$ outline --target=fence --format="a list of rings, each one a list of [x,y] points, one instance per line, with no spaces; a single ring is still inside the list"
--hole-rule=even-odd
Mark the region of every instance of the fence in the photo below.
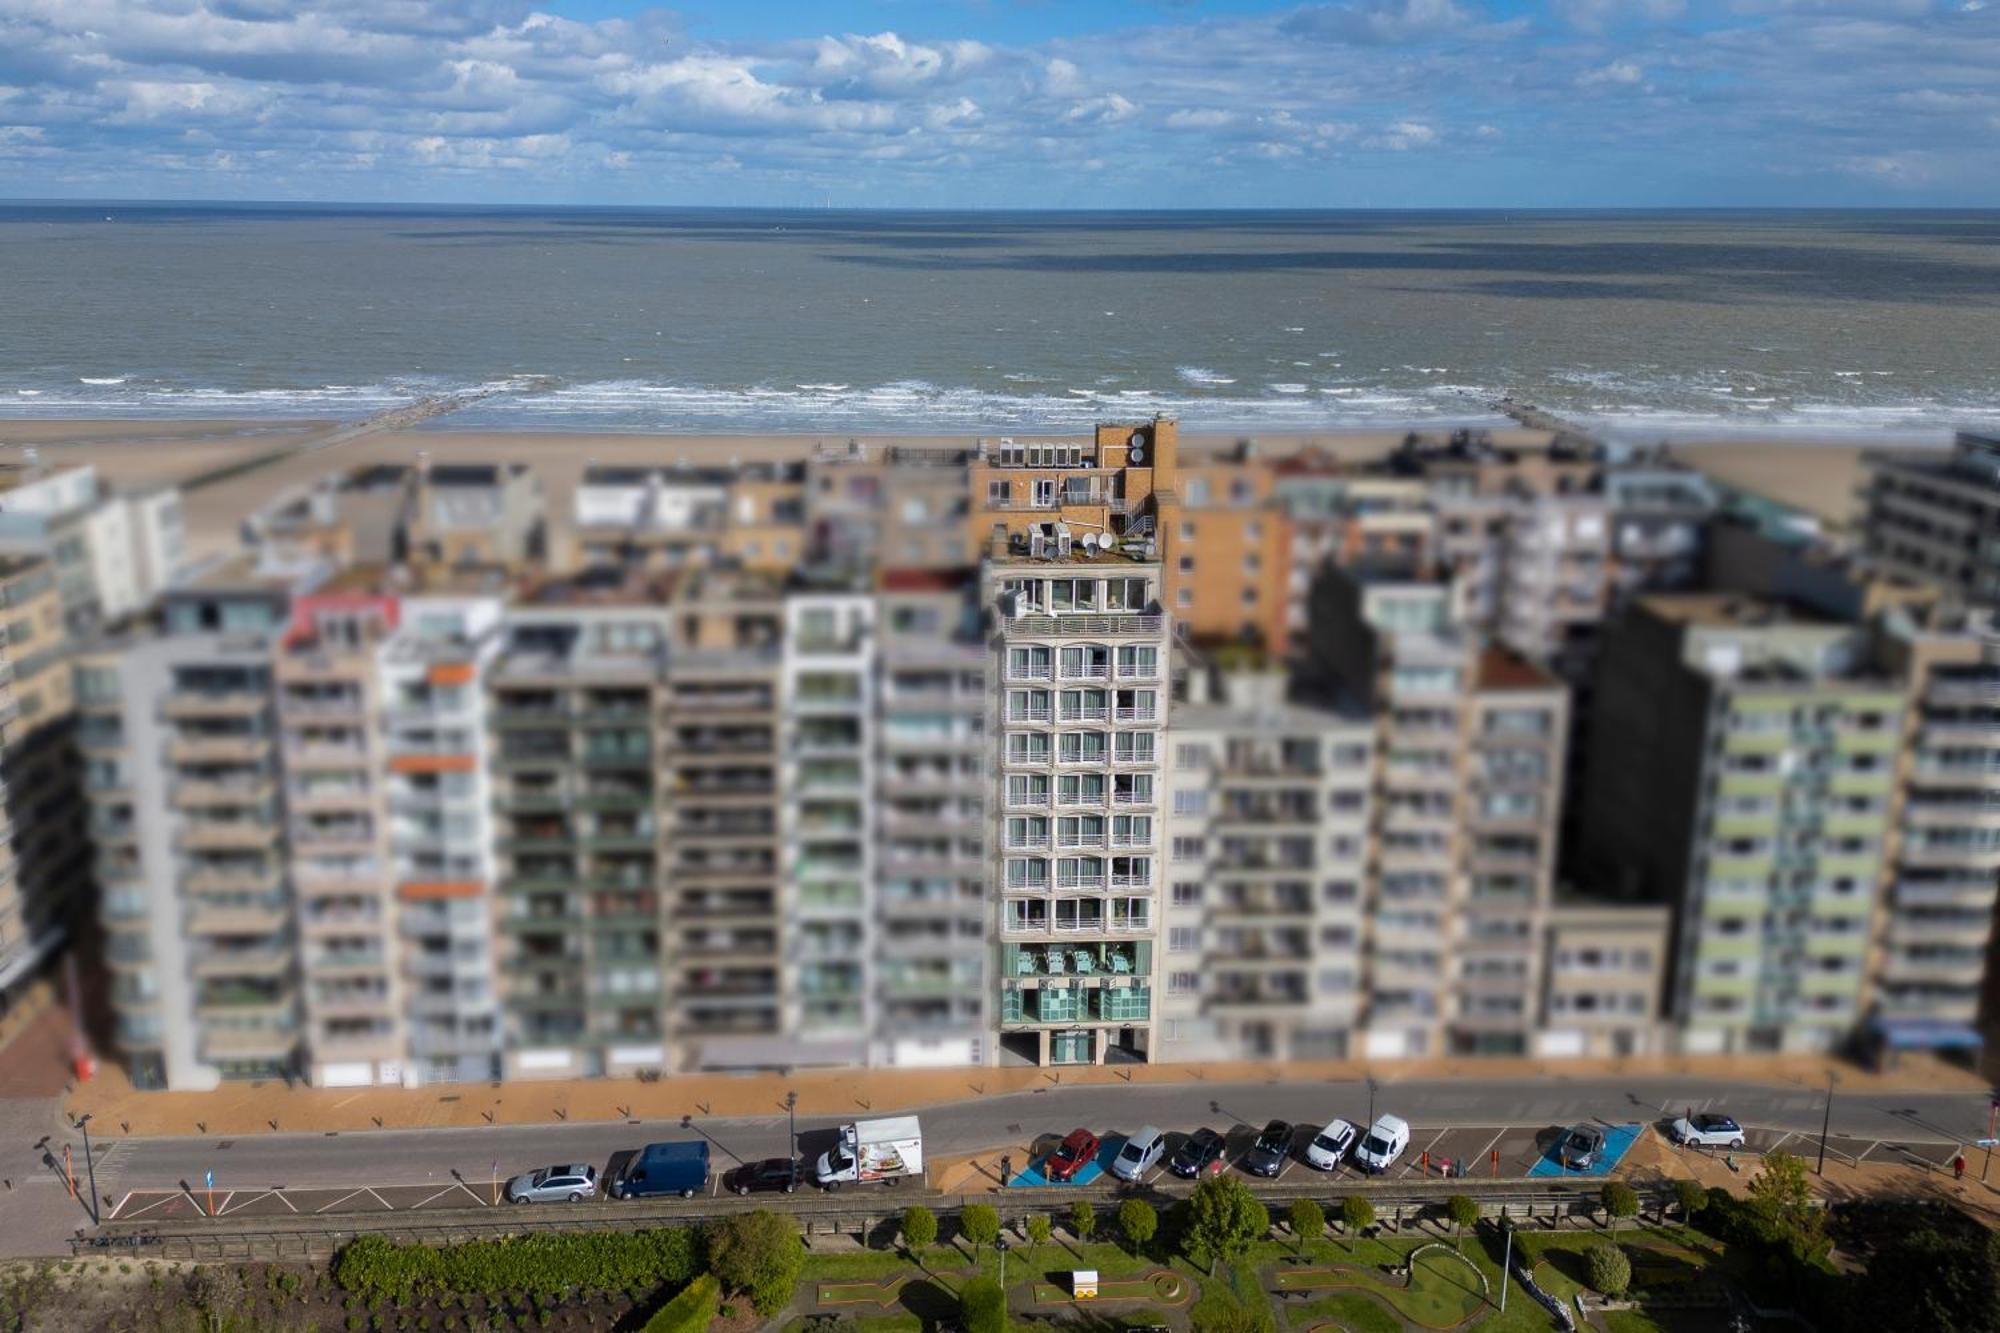
[[[691,1204],[649,1201],[402,1213],[257,1218],[254,1227],[228,1218],[187,1218],[152,1222],[108,1220],[95,1234],[79,1233],[70,1243],[76,1254],[130,1249],[148,1257],[210,1261],[324,1261],[357,1235],[378,1235],[399,1243],[440,1246],[548,1231],[629,1231],[698,1224],[771,1205],[768,1201],[718,1197]],[[1322,1201],[1336,1217],[1340,1198],[1360,1194],[1374,1205],[1377,1226],[1394,1231],[1443,1219],[1448,1198],[1462,1194],[1478,1202],[1481,1216],[1552,1228],[1598,1214],[1601,1183],[1553,1182],[1547,1185],[1469,1180],[1336,1183],[1317,1179],[1297,1184],[1276,1183],[1250,1186],[1257,1196],[1273,1206],[1304,1197]],[[807,1241],[842,1236],[880,1245],[892,1239],[904,1208],[917,1203],[929,1208],[944,1222],[955,1222],[964,1208],[980,1203],[996,1208],[1005,1226],[1018,1228],[1027,1215],[1051,1212],[1073,1198],[1143,1199],[1165,1209],[1186,1196],[1143,1185],[1114,1190],[1036,1190],[972,1196],[901,1190],[880,1193],[878,1205],[859,1207],[849,1198],[786,1198],[780,1205],[798,1221]],[[1642,1210],[1662,1217],[1672,1200],[1671,1191],[1637,1187]]]

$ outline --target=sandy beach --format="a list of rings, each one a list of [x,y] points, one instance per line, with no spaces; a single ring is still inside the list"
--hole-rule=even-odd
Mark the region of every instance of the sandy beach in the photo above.
[[[434,461],[530,462],[540,469],[552,514],[565,514],[583,469],[592,464],[662,464],[682,459],[711,465],[806,456],[821,447],[845,448],[851,439],[873,446],[964,446],[972,437],[961,435],[765,435],[462,431],[434,428],[385,432],[264,466],[188,493],[184,509],[191,543],[200,555],[231,549],[242,516],[285,488],[309,483],[337,468],[414,461],[426,453]],[[31,448],[45,465],[96,463],[113,486],[130,490],[177,482],[334,431],[338,423],[327,421],[32,421],[0,421],[0,463],[20,463]],[[1673,453],[1727,483],[1807,509],[1837,524],[1849,516],[1862,447],[1851,441],[1733,441],[1674,444]],[[1256,447],[1267,456],[1317,448],[1343,458],[1367,458],[1392,448],[1404,431],[1382,429],[1256,435]],[[1183,450],[1195,456],[1232,448],[1242,434],[1183,433]],[[1502,443],[1530,443],[1543,437],[1532,431],[1495,431]]]

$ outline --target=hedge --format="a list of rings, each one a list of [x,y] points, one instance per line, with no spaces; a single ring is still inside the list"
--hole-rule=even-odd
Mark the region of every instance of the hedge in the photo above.
[[[574,1291],[627,1291],[685,1284],[704,1267],[699,1233],[693,1228],[663,1228],[629,1233],[549,1233],[439,1247],[396,1244],[376,1235],[359,1237],[340,1250],[333,1267],[333,1277],[344,1288],[369,1299],[407,1300],[413,1293],[445,1291],[490,1295],[505,1292],[551,1295]]]
[[[703,1274],[688,1285],[652,1316],[642,1327],[642,1333],[703,1333],[720,1311],[721,1285],[713,1275]]]

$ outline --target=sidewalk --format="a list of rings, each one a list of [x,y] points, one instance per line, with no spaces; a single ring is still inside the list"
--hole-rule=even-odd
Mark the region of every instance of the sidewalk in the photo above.
[[[64,1106],[71,1115],[90,1114],[104,1136],[162,1137],[522,1125],[638,1119],[777,1117],[784,1114],[786,1093],[796,1091],[799,1115],[821,1117],[882,1115],[1006,1094],[1085,1085],[1357,1081],[1372,1075],[1386,1085],[1415,1080],[1580,1079],[1614,1077],[1728,1080],[1811,1089],[1824,1088],[1829,1069],[1837,1069],[1843,1091],[1987,1091],[1980,1077],[1939,1061],[1907,1056],[1891,1074],[1878,1074],[1812,1057],[1678,1057],[1622,1061],[1438,1060],[1371,1066],[1354,1061],[1289,1065],[1249,1062],[1037,1069],[1028,1067],[912,1070],[869,1069],[783,1073],[674,1075],[649,1083],[630,1078],[438,1085],[420,1088],[319,1089],[272,1082],[228,1083],[209,1093],[135,1091],[118,1067],[106,1061],[95,1079],[70,1091]]]

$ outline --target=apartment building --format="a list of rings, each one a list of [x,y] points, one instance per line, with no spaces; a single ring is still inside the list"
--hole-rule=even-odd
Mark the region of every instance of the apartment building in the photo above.
[[[1363,1053],[1375,1059],[1443,1053],[1524,1053],[1531,1048],[1542,988],[1540,938],[1553,889],[1568,717],[1568,691],[1545,670],[1458,624],[1451,585],[1377,570],[1325,569],[1315,590],[1312,663],[1317,679],[1356,700],[1375,722],[1376,797],[1369,837],[1371,944]]]
[[[1220,702],[1176,704],[1166,772],[1167,885],[1162,910],[1161,1058],[1168,1060],[1243,1057],[1301,1060],[1346,1058],[1360,1050],[1355,1035],[1365,1023],[1372,934],[1367,910],[1375,728],[1366,713],[1287,702],[1280,676],[1226,676],[1228,698]]]
[[[876,768],[876,948],[881,974],[871,1063],[903,1067],[987,1064],[993,1052],[994,987],[989,976],[996,906],[989,888],[994,863],[989,856],[988,812],[992,785],[987,721],[992,656],[984,637],[977,569],[885,569],[877,592],[879,762]]]
[[[722,467],[587,466],[574,492],[566,547],[557,561],[564,568],[635,568],[656,570],[725,564],[783,570],[802,557],[803,547],[805,465],[797,461]]]
[[[1950,452],[1901,451],[1864,455],[1867,477],[1859,491],[1856,524],[1860,548],[1874,566],[1892,576],[1938,586],[1968,603],[1990,605],[2000,601],[2000,436],[1960,432]]]
[[[1076,543],[1053,522],[999,546],[986,564],[984,601],[994,610],[995,694],[989,728],[999,749],[1000,786],[994,808],[1001,973],[998,1000],[998,1059],[1052,1066],[1157,1059],[1158,911],[1161,846],[1159,774],[1170,701],[1166,678],[1172,621],[1160,607],[1164,584],[1160,564]]]
[[[539,474],[525,464],[435,463],[421,453],[415,466],[403,475],[397,526],[397,563],[443,568],[517,567],[547,557],[548,547],[543,491]]]
[[[1168,607],[1181,631],[1196,642],[1247,644],[1281,661],[1288,649],[1292,629],[1290,607],[1292,541],[1287,508],[1277,499],[1274,470],[1244,444],[1225,457],[1180,461],[1173,482],[1178,499],[1165,540]]]
[[[1148,423],[1100,423],[1089,442],[983,442],[970,466],[970,509],[965,530],[969,550],[977,557],[991,552],[996,541],[1010,542],[1060,528],[1063,536],[1080,545],[1086,538],[1110,547],[1164,536],[1177,501],[1178,427],[1172,419],[1158,416]]]
[[[0,1014],[6,1013],[72,934],[87,903],[89,849],[73,738],[75,721],[70,650],[53,562],[43,558],[0,556]]]
[[[560,1077],[624,1073],[663,1065],[668,1011],[661,966],[663,925],[657,897],[662,853],[661,802],[655,776],[663,748],[664,679],[671,624],[658,588],[636,579],[581,577],[549,581],[505,610],[498,649],[487,663],[468,661],[434,674],[483,684],[492,726],[494,794],[500,812],[494,842],[501,934],[492,963],[504,1031],[502,1065],[508,1077]],[[448,843],[440,849],[444,883],[477,885],[484,849],[468,838],[462,859]],[[469,939],[452,938],[449,955],[454,979],[475,981],[484,959]],[[477,773],[486,732],[470,727],[463,736],[475,749],[445,751],[455,765]]]
[[[212,1088],[224,1077],[282,1077],[295,1071],[300,1037],[295,935],[285,849],[271,644],[286,623],[289,592],[235,564],[166,596],[159,634],[91,644],[78,654],[80,726],[117,1041],[137,1087]]]
[[[1885,670],[1907,682],[1909,698],[1899,747],[1890,843],[1876,920],[1870,1009],[1874,1040],[1890,1049],[1978,1049],[1982,986],[1992,974],[1996,885],[2000,883],[2000,632],[1985,612],[1896,608],[1878,621],[1878,648]]]
[[[1863,1019],[1877,890],[1893,828],[1897,753],[1905,734],[1906,687],[1874,667],[1862,626],[1792,604],[1744,595],[1689,593],[1642,597],[1608,637],[1599,669],[1597,718],[1581,821],[1585,858],[1621,895],[1669,904],[1676,919],[1667,1008],[1683,1049],[1693,1052],[1829,1050],[1857,1030]]]
[[[186,560],[178,489],[169,487],[116,495],[103,485],[94,465],[50,470],[35,460],[31,449],[24,463],[0,465],[0,554],[47,557],[53,563],[67,625],[74,634],[120,620],[145,608],[182,574]]]
[[[1659,1017],[1673,922],[1671,909],[1665,904],[1626,903],[1560,898],[1546,916],[1545,986],[1535,1053],[1544,1058],[1614,1059],[1659,1053],[1667,1036]]]

